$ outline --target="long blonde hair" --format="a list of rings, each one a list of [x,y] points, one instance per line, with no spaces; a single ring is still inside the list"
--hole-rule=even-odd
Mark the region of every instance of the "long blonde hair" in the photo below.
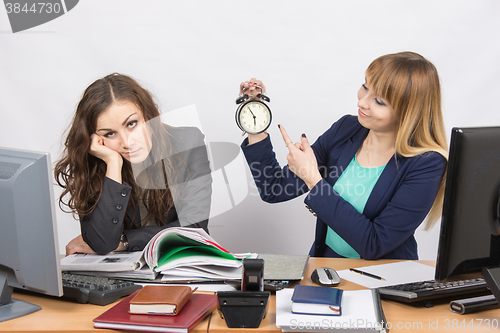
[[[387,100],[393,108],[398,119],[398,125],[396,130],[395,149],[398,154],[405,157],[411,157],[431,151],[439,153],[447,159],[448,153],[446,135],[441,106],[441,92],[439,76],[434,65],[422,56],[413,52],[400,52],[379,57],[372,62],[366,72],[367,83],[372,87],[377,95]],[[429,230],[441,216],[446,175],[443,176],[437,195],[428,215],[425,230]]]

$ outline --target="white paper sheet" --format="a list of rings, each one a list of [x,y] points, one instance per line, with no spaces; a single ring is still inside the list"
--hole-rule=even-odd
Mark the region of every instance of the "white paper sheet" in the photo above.
[[[385,281],[362,275],[352,272],[349,270],[342,270],[337,272],[341,278],[369,288],[378,288],[380,287],[405,283],[430,280],[434,280],[435,268],[430,266],[413,261],[402,261],[402,262],[362,267],[355,267],[356,269],[382,277],[386,280]]]

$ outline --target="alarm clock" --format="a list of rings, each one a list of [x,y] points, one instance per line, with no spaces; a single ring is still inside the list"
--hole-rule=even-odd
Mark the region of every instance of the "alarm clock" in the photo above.
[[[262,100],[250,99],[250,95],[244,94],[236,100],[236,104],[239,104],[235,115],[235,119],[238,126],[243,132],[243,136],[245,133],[254,134],[258,134],[267,130],[270,125],[272,118],[272,114],[270,109],[267,104],[262,101],[270,102],[270,98],[263,94],[261,86],[260,88],[261,92],[256,97]]]

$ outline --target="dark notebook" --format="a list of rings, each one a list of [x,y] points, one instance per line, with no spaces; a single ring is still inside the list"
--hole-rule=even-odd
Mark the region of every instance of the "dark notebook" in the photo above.
[[[343,290],[341,289],[327,287],[300,285],[296,285],[291,299],[292,301],[292,313],[301,314],[311,314],[332,315],[341,316],[341,305]]]

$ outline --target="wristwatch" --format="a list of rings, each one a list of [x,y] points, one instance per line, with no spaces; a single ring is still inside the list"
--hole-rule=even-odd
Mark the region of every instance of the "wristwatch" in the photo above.
[[[123,244],[125,248],[125,250],[128,250],[129,244],[126,236],[123,232],[120,239],[120,240]]]

